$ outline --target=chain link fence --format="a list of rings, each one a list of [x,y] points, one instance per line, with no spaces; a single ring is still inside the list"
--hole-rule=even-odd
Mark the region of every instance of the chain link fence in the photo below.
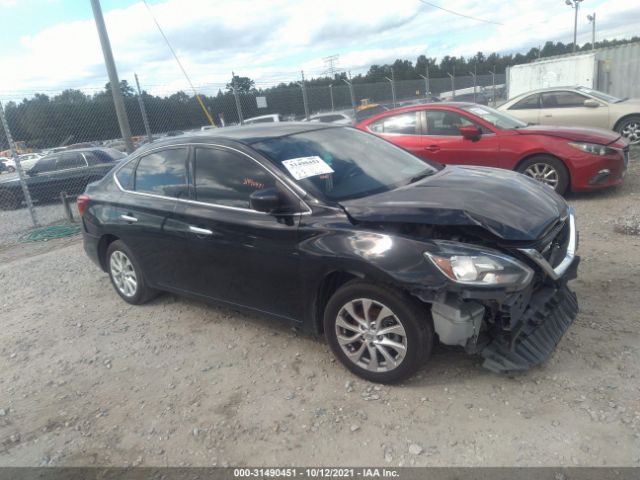
[[[0,93],[4,121],[0,133],[0,245],[14,242],[35,226],[44,226],[79,219],[74,200],[88,184],[101,178],[120,160],[126,156],[126,146],[121,137],[111,93],[108,84],[105,89],[83,90],[70,89],[55,93]],[[209,116],[217,128],[263,121],[299,121],[324,113],[332,112],[344,115],[332,117],[353,120],[378,111],[408,104],[455,98],[492,104],[503,91],[504,74],[462,77],[391,81],[387,79],[372,83],[361,83],[337,76],[333,82],[320,84],[318,80],[290,82],[264,88],[256,88],[252,85],[209,85],[198,89],[202,106],[195,95],[142,83],[142,91],[122,81],[125,104],[136,148],[163,137],[193,133],[212,128]]]

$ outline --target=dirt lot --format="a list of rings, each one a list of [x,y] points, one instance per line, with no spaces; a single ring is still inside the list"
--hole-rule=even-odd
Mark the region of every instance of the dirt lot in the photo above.
[[[640,154],[637,150],[624,187],[595,195],[574,195],[568,199],[577,210],[583,259],[579,280],[574,281],[582,311],[552,358],[543,366],[520,375],[500,376],[481,369],[480,360],[451,348],[439,348],[417,377],[398,387],[379,387],[357,379],[333,360],[327,346],[320,340],[298,334],[285,325],[167,295],[143,307],[128,307],[112,290],[107,277],[87,260],[77,239],[0,250],[0,284],[2,288],[0,354],[0,465],[459,465],[599,465],[640,466],[640,237],[614,232],[615,219],[640,214]]]

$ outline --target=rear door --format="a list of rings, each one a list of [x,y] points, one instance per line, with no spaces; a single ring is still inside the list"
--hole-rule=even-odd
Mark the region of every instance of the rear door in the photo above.
[[[525,97],[508,108],[507,112],[519,119],[527,123],[538,124],[540,121],[540,93],[536,93]]]
[[[496,167],[500,167],[499,156],[499,137],[495,133],[479,124],[469,117],[457,111],[442,109],[426,109],[425,113],[426,117],[424,139],[424,155],[428,158],[446,164],[454,164]],[[483,132],[478,139],[465,139],[460,133],[459,128],[465,126],[476,126]]]
[[[206,297],[252,308],[291,319],[301,320],[303,308],[302,301],[304,297],[299,275],[299,255],[297,249],[297,231],[300,215],[299,201],[269,172],[256,161],[234,149],[204,146],[195,148],[193,159],[193,182],[192,201],[179,202],[176,213],[176,228],[180,228],[189,240],[181,252],[178,284],[185,290]],[[283,198],[287,198],[291,207],[280,216],[258,212],[250,208],[249,197],[254,191],[267,188],[278,188]]]
[[[424,140],[421,134],[420,111],[411,111],[385,117],[378,120],[368,125],[368,130],[382,137],[420,157],[425,157],[424,146]]]
[[[585,107],[584,101],[592,98],[573,91],[562,91],[545,92],[541,94],[542,102],[542,107],[540,111],[540,124],[549,125],[584,126],[604,128],[608,128],[608,121],[609,117],[608,106],[605,102],[595,100],[599,107]]]
[[[140,263],[146,280],[156,286],[173,286],[179,264],[176,259],[181,249],[187,248],[183,236],[174,227],[173,216],[178,198],[186,198],[188,194],[187,165],[189,153],[189,147],[174,147],[154,151],[140,157],[137,162],[129,163],[115,174],[124,192],[116,205],[114,232],[132,250]]]
[[[72,195],[79,194],[83,192],[88,182],[88,176],[89,172],[87,163],[81,152],[72,152],[60,153],[56,160],[56,169],[55,176],[56,194],[63,192]]]

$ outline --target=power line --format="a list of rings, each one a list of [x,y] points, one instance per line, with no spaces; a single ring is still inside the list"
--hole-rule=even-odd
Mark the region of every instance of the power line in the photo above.
[[[171,52],[190,86],[205,115],[209,121],[211,125],[215,127],[215,124],[211,116],[195,88],[182,64],[179,59],[175,51],[171,45],[167,37],[161,27],[146,0],[143,1],[150,15]]]
[[[505,25],[502,23],[498,22],[479,18],[460,13],[437,5],[425,0],[417,0],[422,3],[441,10],[454,15],[480,22],[497,25]]]

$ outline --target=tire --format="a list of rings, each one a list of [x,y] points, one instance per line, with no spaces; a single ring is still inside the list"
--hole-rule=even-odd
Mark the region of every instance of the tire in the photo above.
[[[517,167],[517,171],[553,188],[558,194],[562,195],[567,191],[569,184],[569,174],[567,169],[562,161],[554,157],[547,155],[536,155],[525,160]]]
[[[623,119],[616,127],[616,131],[622,136],[628,139],[631,144],[635,145],[640,144],[640,115],[634,115]]]
[[[12,166],[8,166],[6,169],[7,172],[10,173],[14,173],[16,170],[16,168]]]
[[[432,321],[426,306],[407,294],[395,288],[371,283],[360,280],[352,280],[340,288],[328,301],[324,314],[324,330],[329,344],[334,354],[351,372],[369,381],[380,383],[397,383],[411,376],[430,355],[433,347],[435,335]],[[365,322],[363,314],[367,304],[369,330],[360,329],[360,322]],[[391,346],[390,341],[405,346],[405,350]],[[371,365],[373,351],[378,365]],[[351,342],[344,343],[346,339],[355,339]],[[381,330],[388,331],[380,335]],[[398,362],[394,366],[391,361]],[[356,316],[351,315],[348,309]]]
[[[120,297],[128,303],[136,305],[144,304],[159,294],[155,289],[148,287],[138,263],[130,249],[121,240],[116,240],[109,245],[106,255],[106,265],[112,285]]]

